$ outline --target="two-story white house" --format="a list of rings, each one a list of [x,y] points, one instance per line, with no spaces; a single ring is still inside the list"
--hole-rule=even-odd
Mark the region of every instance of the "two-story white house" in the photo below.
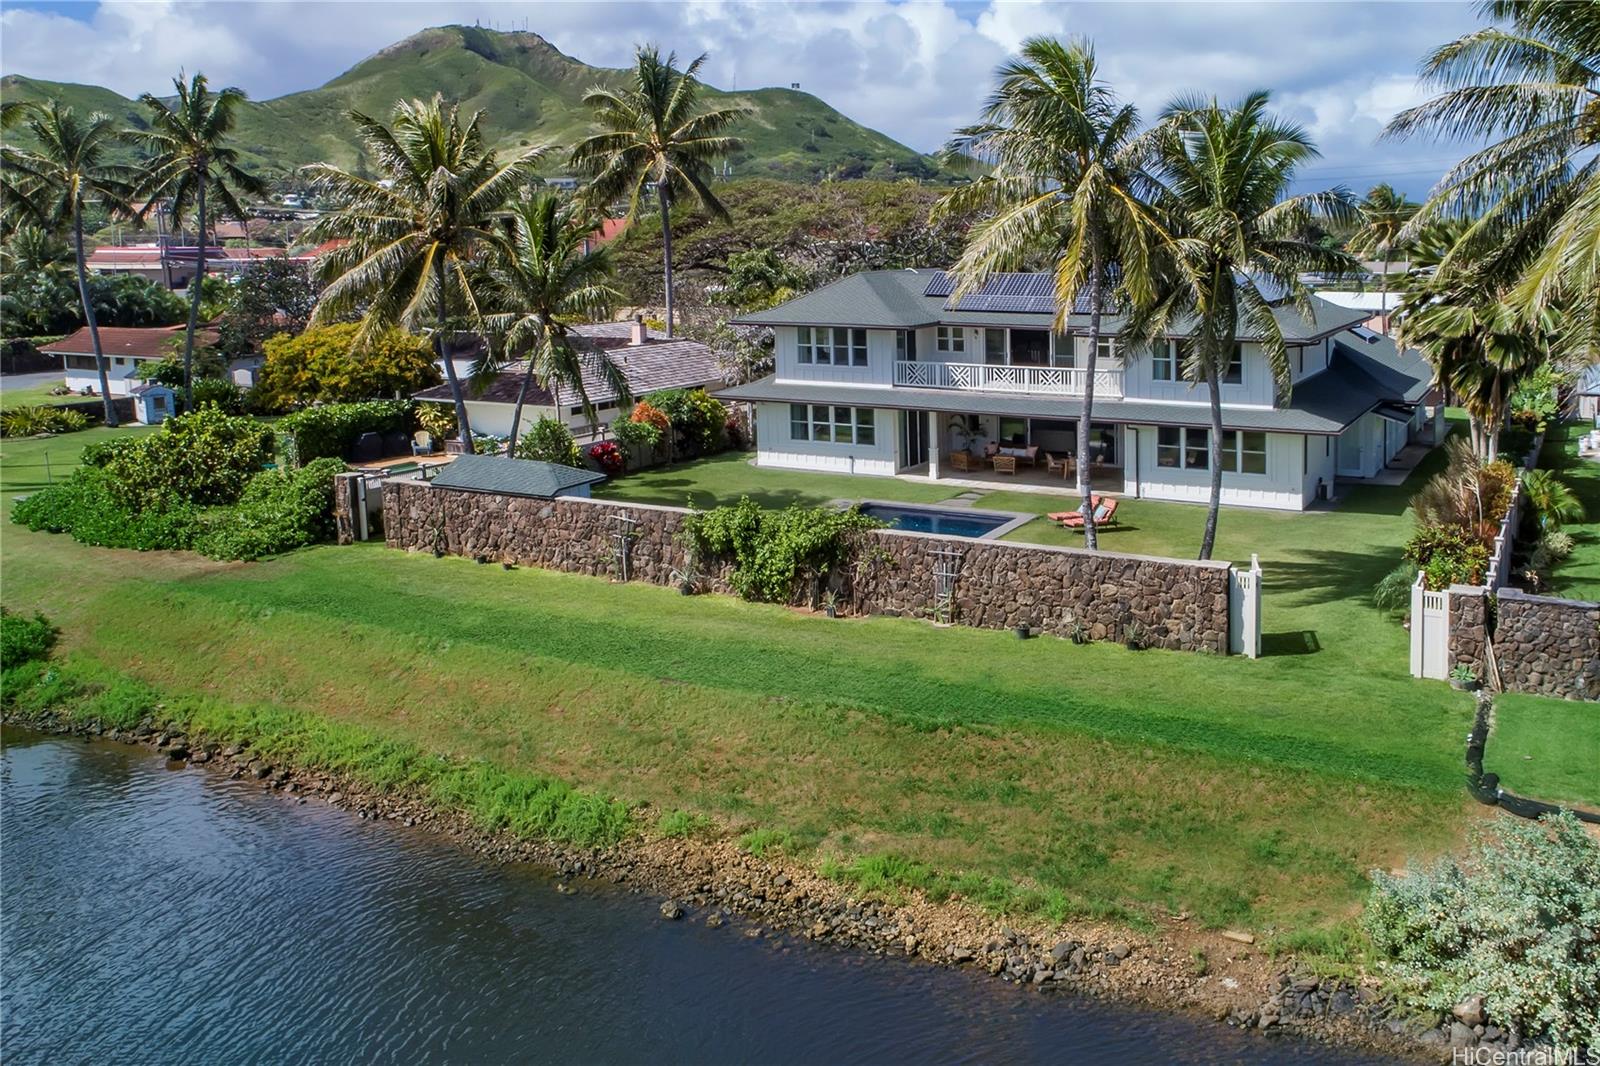
[[[951,278],[940,270],[901,270],[858,273],[772,309],[743,316],[738,322],[772,326],[777,340],[773,375],[719,394],[754,404],[759,466],[872,475],[994,480],[1073,485],[1077,426],[1086,374],[1088,315],[1073,313],[1065,331],[1054,330],[1053,278],[1046,274],[996,274],[980,291],[956,301]],[[1421,403],[1430,390],[1431,370],[1419,356],[1360,326],[1366,314],[1314,299],[1310,322],[1287,300],[1275,313],[1289,348],[1291,387],[1281,396],[1256,337],[1241,329],[1232,366],[1222,384],[1224,503],[1295,510],[1334,495],[1338,480],[1375,477],[1409,441],[1435,438]],[[1099,337],[1090,453],[1094,485],[1101,491],[1155,499],[1204,501],[1210,492],[1208,391],[1182,380],[1183,340],[1169,337],[1148,350],[1130,351],[1111,335]],[[1107,314],[1101,330],[1115,334],[1122,320]],[[1022,458],[1021,463],[994,464],[996,453]]]

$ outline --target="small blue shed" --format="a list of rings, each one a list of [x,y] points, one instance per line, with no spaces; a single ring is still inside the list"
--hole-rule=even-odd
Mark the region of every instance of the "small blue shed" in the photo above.
[[[146,383],[129,391],[133,401],[133,416],[136,423],[151,425],[159,424],[175,413],[175,391],[167,386],[154,383]]]

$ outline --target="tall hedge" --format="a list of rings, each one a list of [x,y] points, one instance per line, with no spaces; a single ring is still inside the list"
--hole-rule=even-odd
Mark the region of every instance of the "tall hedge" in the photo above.
[[[363,433],[409,432],[413,423],[413,403],[408,400],[380,400],[363,402],[329,404],[307,408],[285,417],[278,424],[278,428],[290,443],[285,458],[295,465],[304,465],[320,458],[344,458]]]

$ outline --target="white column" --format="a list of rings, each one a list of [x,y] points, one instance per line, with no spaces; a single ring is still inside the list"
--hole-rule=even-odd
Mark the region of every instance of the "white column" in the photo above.
[[[940,477],[940,447],[939,420],[936,412],[929,411],[922,414],[926,419],[928,442],[928,464],[929,478],[935,480]]]

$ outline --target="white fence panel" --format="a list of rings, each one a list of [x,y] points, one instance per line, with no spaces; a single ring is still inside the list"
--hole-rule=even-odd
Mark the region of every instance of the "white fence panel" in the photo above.
[[[1258,556],[1252,553],[1250,570],[1230,569],[1229,626],[1229,654],[1243,654],[1251,658],[1258,658],[1261,653],[1261,582],[1262,574]]]
[[[1449,642],[1449,591],[1430,591],[1425,588],[1423,574],[1419,571],[1417,579],[1412,588],[1410,669],[1413,677],[1446,680],[1449,672],[1448,654]]]

